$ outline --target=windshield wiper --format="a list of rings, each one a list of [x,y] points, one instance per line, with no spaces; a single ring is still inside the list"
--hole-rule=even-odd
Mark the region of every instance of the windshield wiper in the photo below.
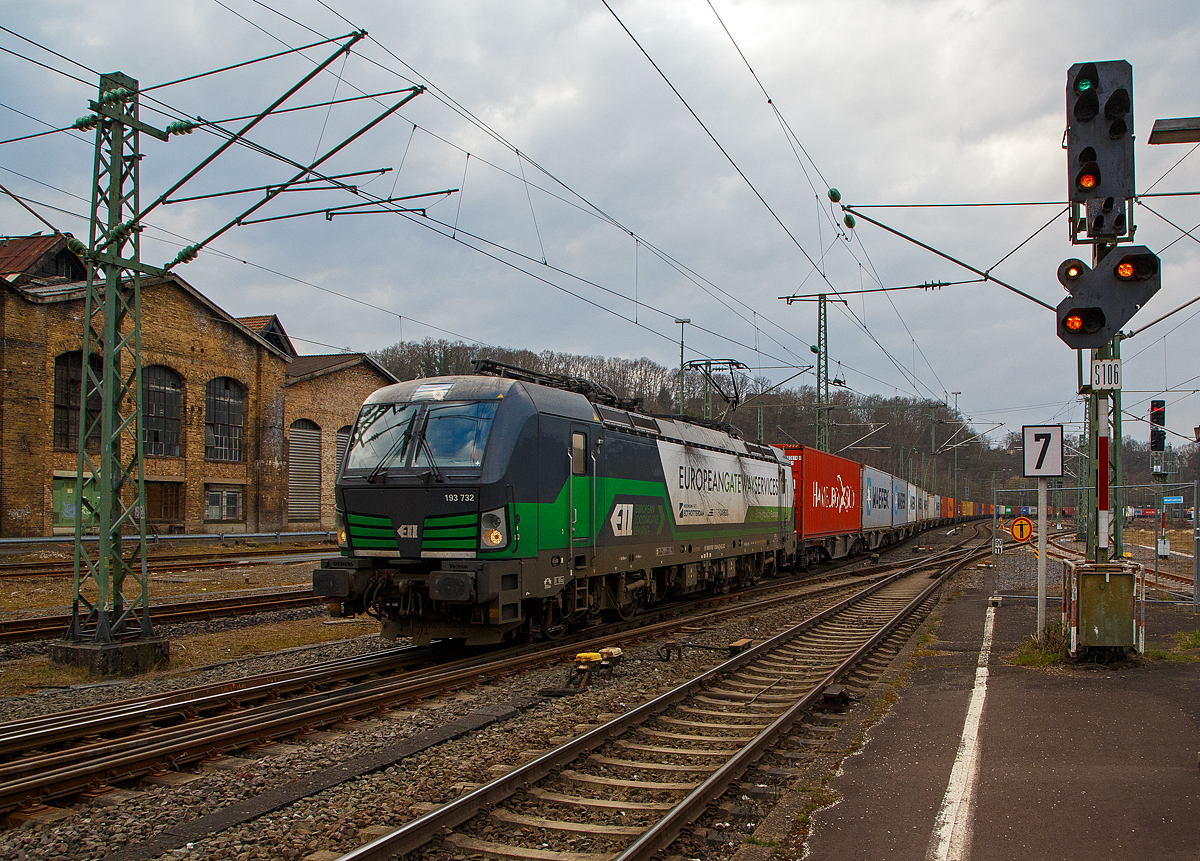
[[[407,444],[411,436],[413,419],[415,417],[410,417],[408,425],[400,439],[388,449],[380,460],[372,470],[367,479],[367,484],[373,484],[397,452],[403,451]]]
[[[421,475],[424,482],[428,484],[431,472],[436,482],[443,484],[444,480],[434,457],[432,449],[426,438],[423,430],[420,436],[418,444],[418,452],[423,446],[429,461],[432,472],[428,471]]]

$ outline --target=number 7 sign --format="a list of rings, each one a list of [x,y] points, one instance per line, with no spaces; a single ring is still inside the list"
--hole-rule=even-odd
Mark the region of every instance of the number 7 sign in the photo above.
[[[1024,450],[1024,477],[1061,477],[1063,473],[1063,425],[1051,426],[1023,426],[1022,430]]]

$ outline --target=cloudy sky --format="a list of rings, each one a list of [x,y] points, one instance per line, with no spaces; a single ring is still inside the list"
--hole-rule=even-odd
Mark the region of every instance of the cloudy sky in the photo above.
[[[1124,58],[1133,64],[1138,193],[1200,192],[1200,155],[1186,159],[1194,145],[1147,146],[1154,118],[1200,115],[1197,12],[1181,2],[1026,2],[802,0],[551,0],[400,2],[205,0],[0,2],[0,140],[64,127],[87,112],[99,72],[122,70],[144,89],[364,29],[370,34],[283,105],[322,105],[269,118],[247,136],[268,153],[234,146],[173,196],[188,197],[282,182],[304,165],[330,151],[421,84],[428,89],[321,165],[327,175],[391,169],[346,180],[363,191],[311,190],[280,195],[249,218],[265,218],[406,195],[424,212],[318,215],[234,227],[177,272],[235,316],[277,313],[303,353],[377,349],[399,341],[446,337],[508,347],[636,357],[677,365],[682,327],[688,358],[732,358],[777,383],[810,364],[817,326],[816,304],[781,302],[781,296],[845,293],[829,310],[830,370],[855,391],[953,401],[995,440],[1025,424],[1080,423],[1075,354],[1056,337],[1054,312],[865,221],[847,231],[825,193],[831,185],[866,214],[1054,306],[1065,296],[1054,275],[1062,259],[1091,256],[1067,238],[1064,133],[1066,71],[1075,62]],[[1169,441],[1178,447],[1200,422],[1199,303],[1124,342],[1126,433],[1144,440],[1150,398],[1166,397]],[[271,103],[337,49],[331,44],[144,93],[141,117],[160,128],[183,115],[221,122],[229,130]],[[85,237],[93,154],[91,134],[64,132],[0,145],[0,182],[59,228]],[[1198,197],[1145,197],[1135,211],[1138,242],[1162,254],[1163,288],[1125,329],[1138,329],[1200,294],[1200,246],[1181,233],[1200,224]],[[162,205],[148,215],[142,259],[164,265],[183,245],[209,236],[261,199],[248,193]],[[201,131],[163,143],[143,135],[142,202],[154,200],[220,144],[216,135]],[[21,235],[44,227],[13,201],[0,195],[0,234]],[[936,282],[967,282],[929,291],[850,292]]]

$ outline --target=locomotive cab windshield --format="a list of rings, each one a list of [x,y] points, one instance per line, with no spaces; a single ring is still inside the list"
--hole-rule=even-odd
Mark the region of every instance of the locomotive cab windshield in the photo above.
[[[447,469],[477,471],[481,468],[488,438],[498,405],[497,400],[479,402],[419,403],[377,403],[364,406],[349,445],[345,463],[345,475],[350,476],[366,474],[366,481],[372,484],[391,471],[421,471],[441,482]]]

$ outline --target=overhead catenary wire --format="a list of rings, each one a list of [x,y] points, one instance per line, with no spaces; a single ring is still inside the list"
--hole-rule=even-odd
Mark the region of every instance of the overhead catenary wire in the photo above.
[[[630,235],[637,236],[633,232],[626,229],[616,220],[576,192],[552,174],[547,171],[514,146],[508,142],[496,132],[476,118],[463,108],[447,96],[438,88],[424,77],[417,74],[423,84],[429,88],[429,91],[448,105],[453,105],[456,110],[478,127],[485,130],[488,134],[518,155],[524,162],[528,163],[550,178],[557,184],[569,192],[575,197],[580,200],[585,204],[585,211],[589,211],[600,216]],[[318,31],[263,3],[253,0],[259,6],[278,15],[283,18],[299,26],[316,35],[322,35]],[[371,39],[372,42],[378,45],[387,53],[412,71],[411,67],[406,64],[385,46],[381,45],[377,40]],[[336,15],[344,22],[353,26],[358,26],[344,16],[338,13],[325,3],[320,4],[328,9]],[[509,171],[501,167],[490,162],[485,162],[490,167],[500,171],[510,176],[517,177]],[[659,249],[647,242],[642,237],[642,244],[651,249],[652,252],[661,255]],[[435,135],[434,137],[439,140],[452,146],[455,146],[443,138]],[[274,39],[282,44],[288,44],[278,37],[271,34]],[[714,288],[727,295],[731,295],[726,291],[712,284]],[[777,325],[780,331],[786,332],[790,331],[776,324],[771,321],[773,325]],[[465,156],[474,155],[467,151],[459,149]],[[381,66],[384,70],[395,72],[386,67]],[[554,195],[557,199],[564,200],[560,196]],[[355,52],[357,56],[363,56],[360,52]],[[371,62],[375,62],[369,58],[363,57]],[[547,190],[535,186],[544,192]],[[525,181],[524,177],[520,177],[521,181]],[[697,284],[702,289],[706,289],[701,285]],[[478,156],[475,156],[476,160],[480,160]],[[259,25],[253,25],[261,29]]]
[[[219,0],[215,0],[218,4],[229,11],[233,14],[260,30],[269,36],[282,44],[287,45],[287,43],[270,33],[266,30],[260,26],[251,22],[243,16],[231,9],[223,3],[220,3]],[[249,146],[254,149],[258,149],[266,154],[271,155],[284,161],[290,163],[294,165],[297,163],[288,159],[282,157],[277,154],[271,152],[265,148],[254,145],[244,140],[240,139],[237,142],[241,144]],[[261,3],[257,4],[263,7],[263,8],[276,13],[280,15],[288,20],[298,24],[313,33],[317,35],[323,35],[305,25],[304,25],[292,18],[288,16],[284,15],[276,10],[272,9],[272,8]],[[534,162],[522,153],[518,153],[520,157],[527,161],[532,165],[542,171],[548,175],[550,175]],[[588,207],[590,210],[598,213],[603,212],[596,207],[592,206],[589,203]],[[178,115],[187,116],[181,112],[178,112],[177,109],[170,109],[175,112],[171,115]],[[496,137],[499,140],[504,140],[498,136],[494,131],[488,129],[489,133]],[[481,127],[485,126],[476,119],[472,117],[471,118],[474,122]],[[444,139],[439,137],[438,139],[446,143],[450,143]],[[506,145],[509,146],[516,152],[515,148],[505,142]],[[349,21],[339,14],[339,17],[343,20]],[[208,124],[208,126],[211,130],[211,124]],[[290,49],[289,51],[283,53],[291,53]],[[328,38],[323,41],[330,41]],[[570,190],[567,186],[563,185],[564,188],[568,188]],[[503,171],[506,173],[511,173],[507,171]],[[159,102],[160,105],[165,103]],[[390,55],[391,53],[389,50],[388,52]],[[320,174],[313,174],[318,176]],[[344,36],[339,38],[345,38]],[[393,53],[392,56],[396,56]],[[360,89],[359,92],[363,92]],[[502,170],[502,168],[496,168]],[[572,194],[576,194],[573,191]],[[489,165],[494,167],[494,165]],[[362,32],[361,30],[358,32]],[[354,89],[358,89],[357,87]],[[580,198],[581,200],[584,198]],[[321,4],[324,5],[326,4]],[[387,67],[382,67],[385,68]],[[153,100],[156,101],[158,100]],[[165,106],[168,107],[170,106]],[[415,128],[415,123],[414,126]],[[781,328],[782,331],[782,327]]]
[[[592,286],[610,293],[614,295],[622,298],[626,298],[619,292],[610,290],[609,288],[605,288],[598,284],[598,283],[587,281],[587,279],[583,279],[573,275],[565,270],[558,269],[557,267],[550,267],[555,271],[568,276],[589,284]],[[587,302],[598,308],[608,311],[615,314],[623,319],[629,319],[622,315],[617,312],[613,312],[609,309],[599,303],[592,302],[592,301],[580,296],[572,291],[565,290],[565,288],[562,288],[558,285],[553,285],[553,283],[540,278],[538,280],[542,280],[546,283],[551,284],[557,288],[561,290],[579,298],[583,301]],[[744,344],[733,339],[731,339],[721,334],[701,326],[695,325],[694,327],[714,336],[730,342],[732,344],[743,347],[748,349],[748,345]],[[652,306],[646,306],[657,312],[665,317],[669,317],[673,319],[675,315],[665,311],[655,308]],[[495,243],[488,242],[498,248],[502,248],[506,251],[510,253],[519,254],[512,249],[506,248]],[[655,332],[662,337],[674,343],[674,337]],[[470,237],[479,241],[487,242],[489,241],[469,233]],[[698,355],[705,355],[693,347],[689,347]],[[32,179],[32,178],[19,173],[17,174],[23,177],[23,178]],[[499,258],[494,255],[488,254],[486,255],[498,260]],[[533,260],[530,258],[525,255],[519,255],[526,258],[524,259]],[[447,225],[443,224],[443,226],[449,228],[453,229],[451,225]],[[772,356],[772,358],[778,361],[780,359],[776,356]],[[467,243],[464,242],[463,244],[469,247],[474,247]],[[369,305],[379,310],[384,310],[377,307],[377,306]],[[183,183],[176,183],[176,188]],[[76,197],[81,200],[84,198],[80,198],[76,195],[71,195]],[[54,189],[61,192],[64,190],[58,189]],[[341,294],[336,294],[335,291],[328,291],[333,292],[337,295],[343,295]],[[276,185],[271,187],[279,187],[279,184]],[[463,231],[459,230],[458,233],[463,233]],[[463,337],[457,335],[455,337]],[[52,188],[54,186],[47,186]],[[642,328],[648,328],[643,326],[642,326]],[[648,331],[654,331],[649,329],[648,329]],[[453,236],[448,238],[454,238]],[[518,266],[513,268],[519,268]],[[532,274],[531,272],[526,274]],[[316,286],[315,284],[310,286]],[[640,303],[644,305],[646,303]],[[436,326],[431,328],[437,328]],[[365,304],[370,304],[368,303],[362,303]],[[388,312],[391,313],[396,313],[394,312]]]
[[[777,325],[773,323],[775,322],[774,321],[770,321],[768,322],[773,324],[771,325]],[[524,160],[522,157],[522,164]],[[414,126],[414,132],[415,130],[415,124]],[[756,327],[756,332],[757,330],[757,325]],[[873,377],[872,379],[874,379]],[[743,304],[744,306],[744,303]],[[673,339],[672,340],[673,342]],[[881,382],[882,384],[882,381]]]
[[[771,106],[781,125],[785,130],[785,134],[788,138],[790,143],[794,141],[812,165],[824,184],[826,188],[830,188],[830,184],[821,173],[818,166],[815,163],[795,134],[761,81],[733,36],[710,0],[708,0],[708,4],[715,16],[757,84]],[[915,350],[920,352],[922,358],[933,373],[939,384],[942,385],[940,378],[932,364],[925,355],[923,350],[917,342],[902,315],[892,299],[888,296],[889,302],[897,316],[908,333]],[[1023,242],[1002,258],[987,271],[989,272],[1009,257],[1023,246],[1026,242]],[[830,221],[838,235],[845,236],[845,235],[836,219],[830,216]],[[806,169],[801,161],[800,163],[806,179],[812,188],[815,194],[819,195],[819,193],[809,177]],[[882,287],[884,283],[875,269],[873,262],[871,262],[872,271],[872,275],[876,281]],[[855,234],[855,237],[868,260],[870,263],[870,258],[862,242],[860,235]],[[858,318],[857,315],[853,315],[858,325],[866,332],[866,322]],[[899,369],[899,364],[889,354],[889,357]],[[876,340],[880,347],[886,353],[886,349]],[[824,261],[825,252],[823,248],[822,257]],[[915,366],[913,377],[915,378]],[[1036,236],[1039,230],[1033,235]]]
[[[738,44],[714,6],[710,0],[708,0],[708,4],[735,49],[763,94],[784,131],[789,144],[793,146],[793,154],[797,146],[813,167],[827,189],[830,188],[830,184],[821,173],[819,168],[812,159],[805,148],[784,117],[782,113],[756,73]],[[916,387],[923,385],[916,376],[915,367],[911,376],[907,375],[899,363],[869,330],[864,320],[863,320],[847,308],[843,313],[848,315],[856,325],[874,341],[898,370],[904,375],[911,385],[914,385],[914,392],[916,392]],[[889,295],[888,299],[897,317],[908,333],[915,350],[919,351],[926,364],[934,374],[940,386],[941,381],[932,365],[925,356],[923,349],[920,347],[899,310]],[[845,232],[841,229],[841,225],[837,221],[832,215],[826,214],[835,231],[834,239],[827,250],[821,242],[821,260],[824,261],[829,249],[831,249],[838,239],[846,238]],[[797,159],[808,182],[819,202],[820,193],[809,176],[803,162],[797,155]],[[824,270],[819,267],[815,267],[817,272],[829,283],[835,294],[840,297],[842,294],[825,276]],[[877,271],[874,271],[874,264],[871,262],[872,272],[872,276],[883,288],[883,281],[879,276]],[[870,263],[870,259],[863,244],[860,237],[856,236],[857,242]],[[850,248],[846,246],[849,251],[856,261],[857,257]],[[934,392],[927,386],[924,387],[932,394]],[[825,212],[824,208],[819,206],[819,210],[823,213]],[[820,222],[818,219],[818,230],[820,227]],[[861,272],[861,261],[858,261],[860,265]]]
[[[743,180],[812,266],[832,288],[832,284],[796,237],[762,195],[757,188],[707,126],[694,111],[691,106],[616,13],[607,0],[600,0],[603,4],[672,91],[717,147],[736,172]]]
[[[224,259],[242,264],[370,309],[394,316],[401,316],[398,312],[332,289],[264,265],[237,256],[210,246],[204,252]],[[145,236],[149,240],[167,243],[177,247],[193,244],[194,240],[148,222],[145,226],[147,231],[161,233],[172,238],[168,241],[154,236]],[[496,346],[483,340],[440,327],[405,314],[406,319],[421,326],[468,342],[490,347]],[[87,222],[90,216],[85,213],[73,211],[44,202],[27,198],[30,202],[47,209]],[[86,199],[72,193],[0,166],[2,170],[14,173],[50,189],[87,203]]]
[[[457,102],[453,102],[453,100],[448,100],[446,104],[452,104],[463,113],[464,116],[468,117],[470,121],[477,125],[477,126],[484,127],[487,132],[505,145],[517,152],[516,148],[509,144],[500,136],[495,132],[488,127],[476,118],[471,115],[459,106],[458,106]],[[435,96],[440,98],[443,95],[439,89],[425,78],[417,73],[406,63],[392,52],[387,47],[382,45],[376,40],[372,39],[371,41],[375,42],[375,44],[379,44],[387,53],[399,62],[405,65],[405,67],[412,71],[423,79],[430,88],[430,91],[435,94]],[[577,197],[579,197],[578,193],[571,189],[567,186],[560,180],[556,177],[551,174],[539,165],[526,157],[526,161],[536,168],[541,171],[550,178],[565,189],[569,191]],[[631,231],[629,231],[621,225],[614,219],[609,216],[600,209],[589,202],[588,202],[583,198],[579,198],[583,200],[588,203],[589,208],[601,215],[605,218],[631,235],[636,237],[637,235]],[[344,22],[352,26],[359,26],[353,22],[349,19],[339,13],[326,3],[321,0],[318,0],[322,6],[328,9],[336,15],[340,19]],[[780,331],[795,337],[794,333],[789,329],[779,325],[769,318],[764,318],[772,325],[779,329]],[[644,237],[642,240],[643,244],[647,245],[650,249],[661,257],[662,255],[660,251],[653,246],[646,242],[645,242]],[[882,344],[872,335],[868,332],[872,340],[882,349],[886,352],[886,348],[883,348]],[[819,268],[814,265],[812,272],[814,271],[824,277],[823,273]],[[860,321],[856,320],[856,324],[865,331],[866,329],[865,325]],[[299,24],[300,22],[298,22],[288,16],[278,13],[283,17],[295,23]],[[300,25],[311,32],[315,33],[319,32],[314,30],[306,25],[300,24]],[[896,362],[894,358],[889,355],[889,359],[898,367],[901,367],[898,362]],[[721,291],[723,293],[727,293],[725,291],[715,285],[711,285],[716,289]],[[272,7],[266,6],[262,3],[257,3],[264,8],[270,9]],[[772,338],[773,341],[778,344],[778,339]],[[932,389],[926,386],[926,389],[932,393]],[[704,289],[702,285],[697,284],[697,286],[701,286],[701,289]],[[745,305],[739,301],[739,304],[742,304],[744,308]],[[805,252],[805,256],[808,257],[806,250]],[[861,247],[861,240],[858,241]],[[833,288],[835,293],[837,288]],[[797,338],[795,339],[798,341],[801,339]],[[805,249],[801,248],[802,252]],[[811,263],[811,256],[809,259]],[[501,167],[500,170],[504,170]],[[756,312],[756,318],[758,315]],[[652,64],[654,62],[651,60]],[[524,155],[519,153],[518,153],[520,155]],[[503,171],[506,173],[508,171]],[[876,276],[876,277],[878,281],[878,277]],[[254,1],[258,2],[258,0]],[[882,283],[881,281],[878,283]],[[787,352],[791,352],[790,350]],[[785,228],[786,231],[786,225]]]
[[[369,40],[407,69],[428,88],[430,93],[472,124],[515,154],[522,165],[527,163],[583,204],[581,206],[541,186],[529,182],[522,171],[519,177],[502,167],[473,154],[476,160],[482,161],[490,167],[523,183],[528,191],[530,185],[559,201],[600,218],[630,236],[702,290],[708,292],[710,287],[750,311],[754,311],[734,295],[696,273],[646,239],[630,229],[593,202],[584,197],[551,172],[531,158],[443,91],[433,82],[418,72],[381,42],[368,35]],[[321,0],[317,1],[343,22],[353,27],[359,26]],[[795,338],[793,331],[767,318],[779,331]],[[451,142],[422,128],[423,131],[443,143],[459,149]],[[396,74],[394,70],[356,52],[360,56],[387,71]],[[279,13],[283,17],[316,34],[315,30]],[[731,310],[737,313],[731,306],[714,296]],[[772,338],[773,342],[786,349],[777,339]]]
[[[519,156],[519,164],[523,165],[526,161],[530,161],[526,158],[522,152]],[[765,320],[769,325],[774,326],[778,325],[772,320]],[[525,186],[528,194],[529,185],[528,182]],[[414,132],[415,134],[416,127],[414,123]],[[759,327],[755,326],[755,330],[757,331]],[[328,8],[327,4],[321,4]],[[532,165],[533,163],[531,160],[530,162]],[[258,4],[261,5],[263,4]],[[861,244],[861,239],[860,242]]]
[[[991,275],[987,272],[979,269],[881,222],[863,214],[854,207],[848,205],[843,207],[849,212],[896,235],[981,276],[987,280],[992,281],[1021,296],[1051,311],[1056,310],[1053,306]]]

